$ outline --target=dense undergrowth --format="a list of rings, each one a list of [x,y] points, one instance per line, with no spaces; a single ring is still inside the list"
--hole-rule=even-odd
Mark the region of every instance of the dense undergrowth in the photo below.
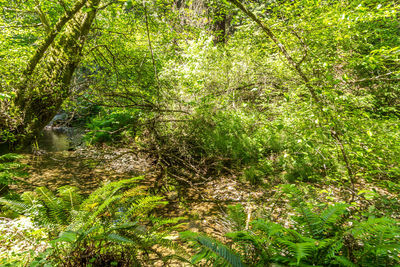
[[[175,256],[163,255],[161,248],[170,248],[172,252],[177,246],[171,241],[175,238],[173,232],[179,229],[181,218],[165,218],[157,215],[154,211],[167,204],[162,197],[148,195],[141,186],[136,185],[140,178],[134,178],[110,183],[98,189],[85,198],[77,192],[76,188],[67,186],[59,188],[56,196],[48,189],[41,187],[32,192],[24,192],[19,199],[1,199],[1,204],[18,214],[23,215],[30,219],[34,226],[32,237],[26,242],[31,242],[31,248],[37,248],[40,243],[43,251],[27,251],[16,255],[11,240],[5,240],[9,245],[11,249],[2,255],[13,259],[0,262],[6,266],[30,264],[32,266],[51,266],[55,265],[70,266],[84,266],[88,265],[99,266],[138,266],[144,263],[150,265],[154,262],[166,263]],[[2,239],[10,237],[6,234]],[[181,258],[177,254],[175,258]]]
[[[247,215],[243,207],[239,205],[229,207],[229,217],[233,224],[236,231],[226,234],[230,241],[230,247],[210,238],[200,234],[188,232],[181,233],[182,238],[195,242],[198,252],[191,261],[195,263],[205,259],[209,265],[217,263],[222,265],[229,264],[233,266],[269,266],[274,263],[284,266],[391,266],[399,264],[398,252],[400,248],[398,242],[400,231],[398,224],[395,220],[385,217],[378,218],[370,212],[359,210],[357,206],[343,203],[338,203],[331,205],[305,201],[304,193],[291,185],[286,185],[281,188],[288,199],[292,208],[296,211],[295,215],[291,216],[290,225],[285,225],[274,223],[267,217],[256,218],[251,223],[246,225]]]
[[[245,205],[224,207],[229,215],[220,214],[221,220],[228,220],[229,230],[224,238],[186,231],[183,224],[193,218],[170,218],[161,212],[168,204],[164,197],[149,194],[135,179],[110,182],[87,196],[81,196],[74,187],[63,187],[54,192],[42,187],[20,195],[10,192],[1,199],[2,216],[0,238],[9,250],[0,250],[3,265],[62,266],[146,266],[175,264],[209,266],[400,266],[400,202],[400,164],[399,7],[397,1],[227,1],[171,1],[142,2],[126,1],[123,5],[104,10],[99,14],[71,89],[75,93],[61,108],[80,118],[71,121],[87,129],[84,140],[88,146],[123,147],[150,159],[162,185],[154,190],[161,195],[163,188],[201,188],[208,180],[229,177],[257,189],[261,188],[279,200],[266,202],[273,207],[265,210],[261,202],[251,209]],[[22,180],[24,167],[13,153],[0,157],[0,185],[7,189],[9,184]],[[24,63],[15,55],[28,44],[14,42],[15,49],[4,55],[11,43],[0,43],[0,57],[16,68]],[[8,107],[14,92],[8,81],[0,89],[0,107]],[[3,131],[0,136],[5,141],[13,139],[11,132]],[[223,33],[215,30],[222,19],[227,27]],[[18,37],[35,34],[29,30]],[[185,194],[177,198],[185,204]],[[1,82],[7,75],[0,74]]]

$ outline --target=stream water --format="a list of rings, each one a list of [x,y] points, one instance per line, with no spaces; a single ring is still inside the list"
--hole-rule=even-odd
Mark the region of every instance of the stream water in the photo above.
[[[56,127],[46,126],[41,133],[37,139],[38,149],[43,152],[49,152],[72,151],[76,149],[84,147],[84,143],[83,138],[84,130],[79,128],[69,127]],[[0,155],[2,155],[10,152],[7,144],[0,144]],[[27,148],[20,153],[25,154],[30,154],[30,148]]]
[[[61,186],[66,185],[70,185],[78,187],[82,193],[88,193],[99,187],[100,184],[106,180],[112,180],[124,178],[128,175],[133,175],[128,171],[125,173],[116,173],[108,167],[103,157],[109,152],[93,148],[86,148],[83,139],[84,129],[69,127],[58,127],[46,126],[37,140],[38,149],[33,153],[28,150],[24,152],[19,152],[25,157],[20,161],[27,165],[27,170],[30,175],[23,179],[26,182],[13,185],[11,187],[17,191],[33,190],[35,187],[44,186],[52,190],[56,190]]]
[[[39,149],[48,152],[55,152],[73,150],[80,146],[84,144],[82,139],[84,131],[82,129],[69,127],[54,127],[48,126],[44,128],[44,129],[38,139],[38,143]]]
[[[26,177],[19,180],[23,182],[12,184],[9,188],[19,193],[34,190],[41,185],[55,192],[62,186],[68,185],[77,187],[81,193],[86,195],[92,192],[105,182],[146,175],[141,185],[151,189],[154,184],[157,174],[152,172],[152,161],[132,152],[132,148],[119,148],[111,146],[85,147],[83,139],[84,130],[68,127],[48,127],[44,129],[42,134],[38,139],[39,150],[35,153],[21,153],[25,157],[20,161],[27,165],[26,171],[30,174]],[[165,194],[171,199],[170,205],[163,211],[171,217],[190,216],[195,213],[197,218],[203,219],[193,219],[188,226],[188,230],[212,233],[220,229],[224,226],[218,226],[218,220],[221,206],[212,202],[202,201],[202,199],[231,200],[236,201],[257,198],[256,194],[262,194],[258,192],[255,193],[244,187],[236,179],[228,180],[220,177],[217,181],[211,180],[200,188],[185,188],[187,197],[195,200],[187,203],[187,207],[183,209],[180,205],[180,201],[176,199],[178,195],[175,189]]]

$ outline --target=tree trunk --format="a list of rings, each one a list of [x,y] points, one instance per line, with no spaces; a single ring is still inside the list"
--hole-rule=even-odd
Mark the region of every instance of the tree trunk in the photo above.
[[[231,18],[230,14],[228,14],[228,11],[224,4],[218,3],[218,2],[213,5],[209,6],[210,11],[209,11],[212,15],[212,29],[214,36],[214,43],[215,45],[219,43],[226,43],[230,24]]]
[[[256,23],[260,26],[260,27],[265,33],[275,44],[278,48],[280,52],[286,59],[289,64],[296,73],[300,76],[318,108],[319,113],[318,115],[322,117],[327,117],[329,121],[333,123],[330,129],[330,134],[336,144],[340,149],[341,155],[342,153],[342,158],[345,164],[351,185],[351,198],[349,202],[353,202],[355,195],[355,189],[356,177],[352,167],[348,152],[344,146],[341,134],[337,127],[338,123],[336,117],[329,113],[325,113],[323,109],[326,104],[319,96],[317,93],[316,87],[313,85],[309,78],[303,70],[301,65],[305,57],[301,61],[296,62],[284,45],[275,35],[270,28],[261,21],[255,14],[250,11],[238,0],[227,0],[230,2],[241,10],[250,18]]]
[[[72,9],[62,17],[56,25],[54,30],[49,33],[44,41],[38,48],[36,52],[29,62],[25,71],[22,76],[16,100],[16,105],[22,118],[16,134],[17,139],[16,144],[20,146],[26,146],[30,144],[34,138],[51,120],[55,116],[63,102],[70,94],[70,83],[74,72],[77,67],[82,55],[82,50],[87,36],[90,30],[92,23],[95,18],[100,0],[80,0]],[[65,24],[65,30],[59,34]],[[81,9],[84,5],[86,7],[85,11]],[[60,37],[56,39],[57,35]]]

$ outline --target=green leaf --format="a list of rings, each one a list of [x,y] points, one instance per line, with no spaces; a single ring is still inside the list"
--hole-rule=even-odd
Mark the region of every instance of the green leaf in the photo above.
[[[79,235],[75,232],[71,231],[64,231],[66,232],[62,232],[57,239],[53,240],[52,242],[56,243],[59,242],[65,242],[72,243],[76,241],[78,236]]]
[[[234,267],[241,267],[246,266],[242,262],[240,257],[235,253],[224,245],[206,236],[188,231],[180,233],[182,239],[190,240],[196,242],[204,248],[213,253]],[[201,257],[205,257],[207,254],[202,250],[200,253]],[[197,255],[195,259],[198,261],[200,260],[199,255]]]

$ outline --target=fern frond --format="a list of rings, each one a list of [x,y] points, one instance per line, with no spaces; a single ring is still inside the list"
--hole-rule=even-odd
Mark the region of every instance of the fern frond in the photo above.
[[[108,198],[99,206],[92,212],[89,212],[88,215],[86,222],[86,226],[93,224],[94,220],[101,214],[105,212],[106,209],[113,203],[118,201],[121,197],[122,196],[118,195],[116,196],[112,196]]]
[[[322,228],[321,223],[319,216],[306,206],[304,202],[299,202],[297,210],[299,211],[302,216],[302,218],[306,223],[307,229],[312,235],[315,238],[319,237],[321,233],[322,233],[324,229]]]
[[[320,226],[321,222],[319,216],[310,209],[304,201],[304,192],[298,188],[294,185],[290,184],[291,185],[282,185],[281,187],[283,191],[289,198],[291,206],[297,210],[301,215],[300,219],[305,222],[305,225],[307,229],[312,235],[314,238],[318,237],[323,230]]]
[[[133,203],[132,203],[130,208],[129,209],[125,214],[126,218],[140,216],[146,216],[150,211],[159,206],[163,206],[169,203],[166,201],[162,201],[164,197],[154,196],[146,196],[143,198],[138,199]]]
[[[179,233],[182,239],[194,241],[202,247],[215,254],[222,259],[227,263],[234,267],[241,267],[246,266],[242,262],[240,257],[226,246],[213,239],[206,236],[191,232],[187,231],[188,232]]]
[[[29,208],[29,204],[28,206],[26,203],[18,201],[6,199],[4,198],[0,198],[0,204],[2,204],[8,207],[12,210],[18,213],[20,213]]]
[[[20,159],[24,158],[25,157],[19,154],[12,153],[8,153],[8,154],[1,155],[0,158],[0,163],[7,162],[12,162],[17,160]]]
[[[122,236],[118,234],[111,233],[106,236],[106,239],[111,241],[121,243],[125,243],[136,244],[136,242],[126,237]]]
[[[46,203],[54,203],[56,197],[55,196],[50,190],[44,187],[39,187],[35,189],[35,193],[37,193],[38,197]]]
[[[140,177],[136,177],[108,183],[99,188],[90,194],[90,195],[82,204],[86,205],[94,203],[98,203],[111,196],[117,194],[119,190],[135,187],[137,182],[143,178],[141,175]]]
[[[37,195],[34,192],[28,191],[26,192],[25,192],[21,195],[21,199],[28,205],[34,205],[35,202],[38,201]]]
[[[62,199],[63,199],[65,203],[68,203],[68,207],[66,207],[70,210],[74,210],[78,209],[82,201],[82,197],[79,193],[79,189],[77,187],[69,186],[63,186],[59,188],[58,189],[58,196]]]
[[[11,184],[15,184],[17,183],[24,182],[23,180],[17,179],[15,178],[21,178],[27,176],[28,174],[24,169],[27,165],[19,162],[18,160],[24,157],[22,156],[17,154],[13,154],[9,153],[11,154],[7,154],[0,156],[0,185],[7,186]]]
[[[297,265],[299,264],[302,259],[306,258],[311,255],[316,249],[315,243],[313,242],[309,242],[295,243],[287,240],[281,239],[280,238],[279,242],[287,246],[288,250],[293,254],[296,259]]]
[[[338,217],[344,214],[349,205],[342,203],[338,204],[336,204],[325,209],[320,216],[321,223],[320,227],[323,228],[325,228],[326,224],[335,224],[337,221]]]
[[[247,215],[245,212],[243,205],[239,204],[235,205],[229,205],[228,208],[228,217],[229,221],[233,223],[233,229],[236,231],[244,230],[246,225],[246,221]]]
[[[129,189],[125,191],[123,195],[124,195],[124,199],[129,199],[133,197],[137,197],[139,196],[141,197],[147,195],[147,193],[144,186],[136,186],[134,187]]]
[[[44,187],[40,187],[36,188],[35,192],[38,196],[38,200],[42,201],[44,207],[46,208],[47,212],[48,219],[54,223],[62,225],[66,225],[68,223],[69,219],[69,209],[66,207],[68,206],[61,198],[57,198],[50,190]]]
[[[357,266],[359,265],[355,264],[345,257],[343,256],[334,256],[334,261],[331,263],[336,263],[340,265],[340,266],[347,267],[359,267]]]
[[[263,243],[263,239],[258,236],[252,234],[246,231],[239,231],[237,232],[227,233],[226,236],[236,242],[245,242],[250,243],[257,249],[261,251],[263,248],[261,244]]]
[[[289,228],[284,230],[287,237],[286,238],[290,240],[296,242],[294,243],[308,242],[312,243],[313,242],[317,242],[317,240],[310,237],[305,236],[297,231]]]
[[[138,222],[127,222],[129,223],[124,223],[124,224],[112,227],[109,230],[109,232],[119,230],[125,230],[135,228],[138,226]]]
[[[252,222],[252,229],[261,231],[262,232],[266,234],[270,237],[277,236],[275,237],[280,237],[284,234],[285,230],[285,228],[281,225],[271,222],[259,219]]]

